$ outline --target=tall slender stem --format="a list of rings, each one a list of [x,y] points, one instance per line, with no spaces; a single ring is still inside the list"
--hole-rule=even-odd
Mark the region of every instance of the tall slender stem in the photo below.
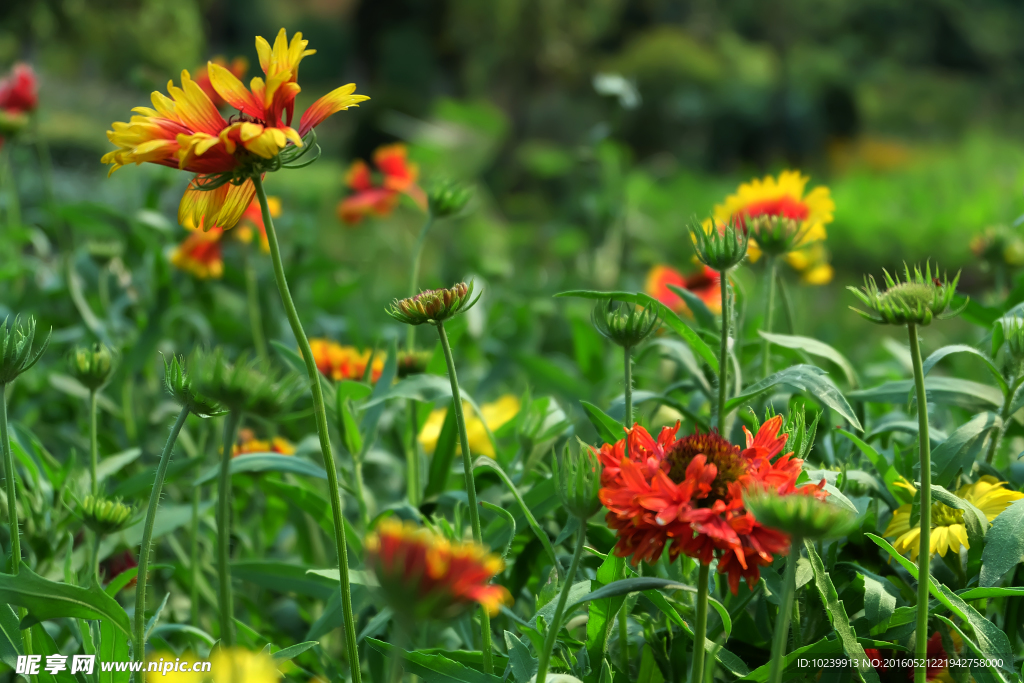
[[[407,454],[407,497],[410,505],[418,508],[420,494],[422,487],[420,480],[420,468],[418,444],[418,438],[417,402],[409,398],[407,405],[410,433]]]
[[[795,592],[796,568],[799,557],[801,540],[793,538],[791,542],[790,552],[787,559],[785,573],[783,579],[783,591],[779,608],[777,614],[775,632],[773,636],[770,671],[768,679],[769,683],[777,683],[781,682],[786,645],[792,615]]]
[[[188,408],[182,408],[171,430],[162,452],[155,476],[143,529],[143,535],[139,553],[134,622],[135,634],[135,661],[143,661],[145,653],[145,612],[148,572],[148,568],[152,547],[153,530],[163,486],[174,445],[188,415]]]
[[[339,568],[339,577],[346,642],[346,650],[352,683],[361,683],[361,672],[357,647],[356,626],[353,616],[352,600],[348,561],[348,552],[345,535],[345,521],[336,464],[330,441],[324,399],[318,371],[313,355],[288,287],[277,237],[261,178],[257,175],[253,180],[260,203],[269,244],[276,281],[290,326],[302,353],[308,376],[313,400],[315,421],[328,479],[328,487],[332,511]]]
[[[52,162],[47,142],[45,138],[41,133],[39,123],[39,117],[38,114],[33,117],[33,128],[38,158],[43,189],[44,201],[47,209],[52,209],[54,201]]]
[[[413,249],[413,255],[411,267],[411,272],[409,292],[409,296],[415,296],[418,292],[419,278],[421,263],[421,259],[426,237],[433,224],[433,215],[429,211],[427,218],[419,233]],[[407,333],[407,350],[413,351],[415,346],[415,326],[409,326]]]
[[[7,189],[7,202],[6,225],[11,226],[20,226],[21,222],[20,205],[16,183],[10,162],[10,150],[13,146],[9,144],[0,149],[0,181],[0,189]]]
[[[17,490],[12,450],[10,444],[7,416],[6,397],[6,383],[0,383],[0,440],[2,448],[4,463],[4,472],[6,483],[6,491],[11,542],[11,575],[18,575],[20,567],[21,554],[20,545],[20,533],[17,509]]]
[[[776,280],[778,257],[774,256],[766,256],[766,286],[767,294],[765,316],[762,326],[763,332],[771,333],[773,323],[776,293]],[[771,372],[770,349],[770,342],[764,338],[762,352],[762,365],[763,377],[767,377]]]
[[[931,471],[929,430],[926,394],[917,326],[911,322],[908,326],[908,333],[915,380],[919,428],[920,474],[920,530],[919,539],[917,609],[915,659],[923,665],[915,667],[914,674],[915,683],[926,683],[927,669],[923,664],[927,657],[929,588],[930,578]]]
[[[200,576],[199,563],[199,508],[203,487],[199,486],[192,493],[190,536],[190,616],[192,625],[198,628],[200,627],[199,591],[198,581]]]
[[[690,683],[700,683],[703,679],[705,656],[705,646],[707,623],[710,564],[700,564],[698,576],[696,615],[694,625],[694,647]]]
[[[561,624],[564,611],[571,588],[581,560],[585,545],[586,520],[582,520],[577,535],[577,542],[567,575],[560,592],[552,620],[548,627],[543,649],[539,656],[538,669],[535,683],[545,683],[549,662],[558,634],[561,629]]]
[[[624,360],[624,398],[625,402],[624,421],[624,425],[627,429],[631,429],[633,425],[632,377],[631,358],[631,353],[632,347],[628,346],[623,346]]]
[[[729,300],[727,271],[720,271],[721,291],[721,333],[719,363],[718,406],[717,417],[718,429],[720,433],[724,431],[728,376],[728,345],[730,322]]]
[[[470,449],[461,396],[452,352],[443,324],[439,322],[437,328],[445,357],[452,391],[453,407],[459,432],[460,443],[462,454],[469,509],[474,541],[481,545],[483,541]],[[490,619],[486,608],[481,607],[482,652],[484,673],[493,673],[491,646]]]
[[[620,667],[625,674],[629,675],[629,665],[630,661],[629,654],[628,621],[629,608],[628,604],[628,600],[624,600],[618,616],[619,640],[619,645]]]
[[[259,357],[266,362],[269,358],[264,332],[260,304],[257,273],[248,248],[243,248],[243,263],[246,287],[248,313],[253,342]]]
[[[223,444],[218,486],[217,539],[219,594],[218,592],[221,630],[220,639],[225,646],[234,646],[233,598],[230,571],[230,546],[232,506],[231,499],[231,476],[230,467],[236,435],[241,416],[240,412],[233,410],[225,417]]]
[[[102,585],[100,580],[99,561],[99,548],[101,537],[99,533],[93,532],[91,540],[92,550],[90,571],[91,575],[91,584],[97,588],[102,589]]]
[[[97,496],[99,491],[97,470],[98,466],[98,431],[97,424],[98,420],[97,401],[97,389],[91,389],[89,395],[90,427],[90,462],[91,492],[93,496]]]

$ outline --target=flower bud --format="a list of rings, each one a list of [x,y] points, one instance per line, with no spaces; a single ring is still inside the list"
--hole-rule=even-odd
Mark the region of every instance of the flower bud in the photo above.
[[[90,495],[81,502],[79,509],[84,523],[98,535],[102,536],[118,532],[129,526],[133,523],[132,519],[135,513],[134,509],[122,502],[121,498],[107,499]]]
[[[101,343],[96,343],[92,345],[76,347],[70,354],[68,358],[68,364],[70,372],[79,382],[89,389],[95,391],[106,384],[114,368],[114,355],[109,347]]]
[[[1006,341],[1008,353],[1015,363],[1020,364],[1024,361],[1024,321],[1020,318],[1014,318],[1011,320],[1003,323],[1003,333]]]
[[[923,273],[917,265],[912,273],[906,265],[904,280],[890,276],[888,272],[883,271],[887,287],[884,291],[880,290],[872,276],[867,276],[863,289],[847,288],[870,310],[866,311],[850,308],[870,321],[882,324],[927,326],[934,318],[945,319],[953,317],[965,308],[967,303],[957,310],[948,310],[959,279],[959,271],[951,283],[945,275],[940,279],[938,268],[933,274],[928,263]]]
[[[399,378],[404,378],[412,375],[425,373],[429,363],[433,356],[433,352],[424,350],[403,351],[399,352],[397,366],[397,374]]]
[[[660,325],[660,319],[650,304],[642,309],[632,304],[625,304],[625,310],[612,299],[597,303],[592,312],[592,322],[601,334],[624,348],[632,348],[643,342]]]
[[[23,326],[16,317],[12,323],[6,318],[0,326],[0,386],[9,383],[35,365],[49,344],[50,338],[50,332],[39,348],[33,353],[32,349],[36,328],[36,320],[31,316]]]
[[[598,496],[601,485],[601,467],[592,449],[585,444],[581,444],[578,453],[573,454],[567,445],[564,450],[560,465],[558,456],[553,459],[552,466],[558,495],[563,505],[569,513],[584,522],[599,511],[603,505]]]
[[[986,228],[983,232],[975,236],[970,243],[971,250],[983,263],[984,267],[993,267],[1003,265],[1013,267],[1024,265],[1024,241],[1015,231],[1004,225],[999,225]]]
[[[848,509],[818,499],[814,496],[800,493],[781,495],[777,492],[758,488],[746,492],[743,499],[745,507],[761,525],[779,530],[791,536],[795,542],[801,539],[815,540],[845,535],[852,529],[856,516]]]
[[[431,324],[439,324],[474,306],[480,297],[472,299],[474,283],[469,284],[459,283],[448,289],[425,290],[415,296],[400,300],[396,299],[386,311],[393,319],[410,325]]]
[[[793,251],[800,243],[802,238],[806,233],[806,228],[802,226],[801,222],[784,216],[762,215],[746,221],[750,237],[755,240],[760,249],[768,256],[779,256]]]
[[[428,204],[431,216],[435,218],[443,218],[451,216],[461,211],[472,197],[472,190],[461,183],[454,181],[446,180],[435,183],[428,191]]]
[[[693,224],[689,228],[698,260],[709,267],[719,272],[724,272],[739,264],[746,255],[749,239],[747,231],[740,225],[731,220],[726,223],[719,223],[715,221],[706,221],[702,224]]]
[[[221,406],[214,400],[200,393],[196,387],[192,377],[186,372],[183,359],[172,356],[170,364],[164,358],[165,375],[164,379],[165,387],[180,407],[185,408],[191,413],[200,417],[207,417],[221,413]]]
[[[217,348],[214,352],[197,355],[194,364],[198,391],[232,411],[242,411],[269,419],[282,413],[295,397],[297,386],[294,376],[280,376],[267,364],[242,356],[232,363],[226,359],[223,350]]]

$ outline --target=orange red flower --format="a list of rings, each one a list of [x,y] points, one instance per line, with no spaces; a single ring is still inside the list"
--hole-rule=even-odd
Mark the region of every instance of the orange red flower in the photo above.
[[[226,102],[213,86],[210,78],[208,66],[203,65],[196,70],[195,81],[207,95],[216,107],[220,108],[225,106]],[[235,57],[229,64],[223,56],[215,56],[210,62],[226,69],[238,79],[242,79],[249,70],[249,61],[244,57]]]
[[[409,522],[402,522],[389,518],[381,522],[365,542],[366,564],[375,574],[387,599],[397,613],[416,619],[438,618],[447,619],[459,616],[478,604],[484,606],[493,617],[503,605],[512,604],[512,597],[504,586],[488,584],[490,580],[504,569],[504,561],[474,542],[454,543],[431,531]]]
[[[0,81],[0,146],[2,146],[5,135],[15,135],[28,124],[28,116],[36,107],[38,103],[38,85],[36,77],[31,67],[22,63],[16,63],[8,75]]]
[[[689,290],[698,296],[713,313],[721,313],[721,291],[720,274],[715,270],[705,266],[699,271],[686,275],[666,265],[656,265],[649,271],[645,285],[645,292],[652,297],[676,312],[691,317],[693,315],[683,298],[669,288],[670,285]]]
[[[723,224],[731,220],[746,228],[747,220],[763,216],[786,218],[799,222],[800,235],[796,242],[796,249],[786,255],[787,262],[801,274],[803,280],[809,284],[823,284],[831,280],[832,270],[822,243],[827,237],[825,226],[832,221],[835,207],[828,187],[819,186],[805,193],[809,178],[798,171],[788,170],[776,176],[767,176],[740,185],[735,193],[727,197],[723,203],[715,206],[712,217],[716,223]],[[750,239],[747,254],[753,262],[760,257],[761,251],[755,240]]]
[[[663,428],[656,441],[643,427],[636,425],[617,444],[604,444],[597,454],[603,466],[600,499],[608,509],[607,524],[619,534],[615,552],[619,557],[632,557],[633,564],[656,561],[668,544],[671,561],[683,552],[707,565],[717,556],[719,572],[727,575],[731,591],[736,594],[741,577],[752,587],[760,579],[760,568],[788,550],[789,538],[781,532],[763,526],[744,508],[743,491],[758,486],[788,494],[827,496],[823,484],[795,485],[804,461],[782,452],[789,435],[778,433],[782,426],[781,415],[764,422],[755,437],[746,430],[746,447],[742,449],[730,443],[714,431],[676,438],[679,425]]]
[[[282,437],[274,437],[268,440],[257,439],[253,430],[247,428],[239,429],[238,439],[233,448],[232,457],[252,453],[275,453],[283,455],[293,455],[296,447],[290,442]]]
[[[191,232],[172,252],[171,261],[173,265],[199,278],[220,278],[223,273],[222,241],[225,232],[220,226],[212,226],[205,231],[199,230],[193,224],[189,223],[183,226]],[[239,223],[232,232],[235,238],[248,245],[254,238],[254,232],[258,231],[260,235],[260,248],[265,253],[269,253],[269,245],[259,200],[254,199],[243,213]],[[267,198],[271,216],[276,219],[281,214],[281,204],[279,198],[271,196]]]
[[[153,163],[176,168],[196,174],[179,204],[179,224],[191,223],[202,228],[215,225],[228,230],[236,224],[255,196],[254,176],[280,167],[280,154],[303,147],[303,137],[329,116],[369,98],[355,94],[355,83],[342,86],[315,101],[300,117],[297,128],[292,127],[295,97],[301,89],[297,82],[299,62],[316,51],[306,49],[307,43],[297,32],[289,43],[283,28],[272,46],[260,36],[255,41],[264,78],[253,78],[248,89],[230,70],[211,61],[207,66],[210,85],[238,114],[226,120],[210,98],[186,70],[182,72],[180,88],[168,82],[169,97],[157,92],[152,93],[152,107],[138,107],[129,122],[115,122],[107,137],[117,147],[101,159],[111,166],[110,173],[127,164]]]
[[[319,338],[310,339],[310,345],[314,360],[320,372],[330,379],[362,381],[366,374],[367,367],[373,358],[370,378],[372,383],[376,383],[382,374],[386,355],[381,353],[375,354],[370,349],[362,351],[352,346],[344,346],[330,340]]]
[[[339,202],[337,210],[339,219],[349,225],[359,224],[366,215],[388,216],[397,204],[401,194],[409,195],[424,211],[427,206],[426,195],[416,183],[418,176],[418,166],[407,159],[407,149],[405,145],[397,143],[379,147],[374,152],[373,161],[379,173],[375,175],[365,161],[358,159],[351,164],[345,176],[345,184],[353,190],[352,194]]]

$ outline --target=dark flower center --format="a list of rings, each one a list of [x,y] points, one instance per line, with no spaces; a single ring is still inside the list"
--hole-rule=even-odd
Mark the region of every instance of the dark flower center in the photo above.
[[[714,464],[717,468],[717,474],[712,483],[710,495],[702,502],[708,505],[727,496],[729,483],[737,481],[747,470],[739,448],[725,440],[716,431],[707,433],[697,433],[678,440],[671,448],[666,457],[670,465],[669,478],[676,483],[682,483],[685,479],[687,467],[697,455],[703,454],[708,464]]]

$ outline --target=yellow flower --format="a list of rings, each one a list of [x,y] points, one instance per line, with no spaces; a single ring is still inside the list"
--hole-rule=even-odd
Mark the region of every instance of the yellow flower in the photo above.
[[[941,503],[933,503],[931,513],[930,551],[944,557],[948,551],[959,553],[962,548],[970,548],[962,511],[947,506]],[[1012,503],[1024,497],[1024,493],[1005,488],[1006,484],[989,475],[984,475],[976,483],[964,485],[955,494],[976,506],[991,522]],[[890,538],[896,537],[893,547],[900,553],[910,552],[912,560],[918,557],[920,528],[910,524],[912,504],[905,504],[898,508],[883,535]]]
[[[809,284],[823,284],[831,280],[832,270],[827,261],[827,253],[821,244],[827,237],[825,226],[833,220],[834,202],[827,187],[821,186],[815,188],[805,195],[804,191],[809,178],[798,171],[783,171],[778,177],[768,176],[740,185],[736,192],[715,207],[712,215],[715,223],[722,224],[732,220],[746,227],[747,220],[763,216],[773,216],[799,221],[801,233],[795,244],[797,248],[786,255],[786,261],[802,275],[803,281]],[[748,244],[748,255],[751,261],[759,260],[762,252],[755,240],[751,239]]]
[[[191,668],[198,660],[191,652],[185,652],[180,656],[164,651],[151,653],[147,661],[147,669],[154,667],[147,679],[159,680],[163,683],[201,683],[208,678],[209,673],[192,672]],[[181,671],[179,670],[187,667],[188,671]],[[179,671],[173,669],[176,665]]]
[[[212,654],[210,659],[212,676],[208,679],[214,683],[277,683],[281,677],[274,660],[266,654],[253,652],[239,648],[234,648],[229,650],[219,649]]]
[[[495,454],[494,448],[487,434],[484,424],[493,432],[514,418],[519,412],[521,405],[519,398],[507,393],[495,401],[481,406],[483,423],[469,404],[465,402],[463,406],[466,422],[467,433],[470,450],[473,455],[485,455],[493,458]],[[418,439],[426,452],[433,453],[435,449],[445,420],[447,408],[433,410],[421,430]],[[461,454],[461,447],[457,443],[456,452]]]

